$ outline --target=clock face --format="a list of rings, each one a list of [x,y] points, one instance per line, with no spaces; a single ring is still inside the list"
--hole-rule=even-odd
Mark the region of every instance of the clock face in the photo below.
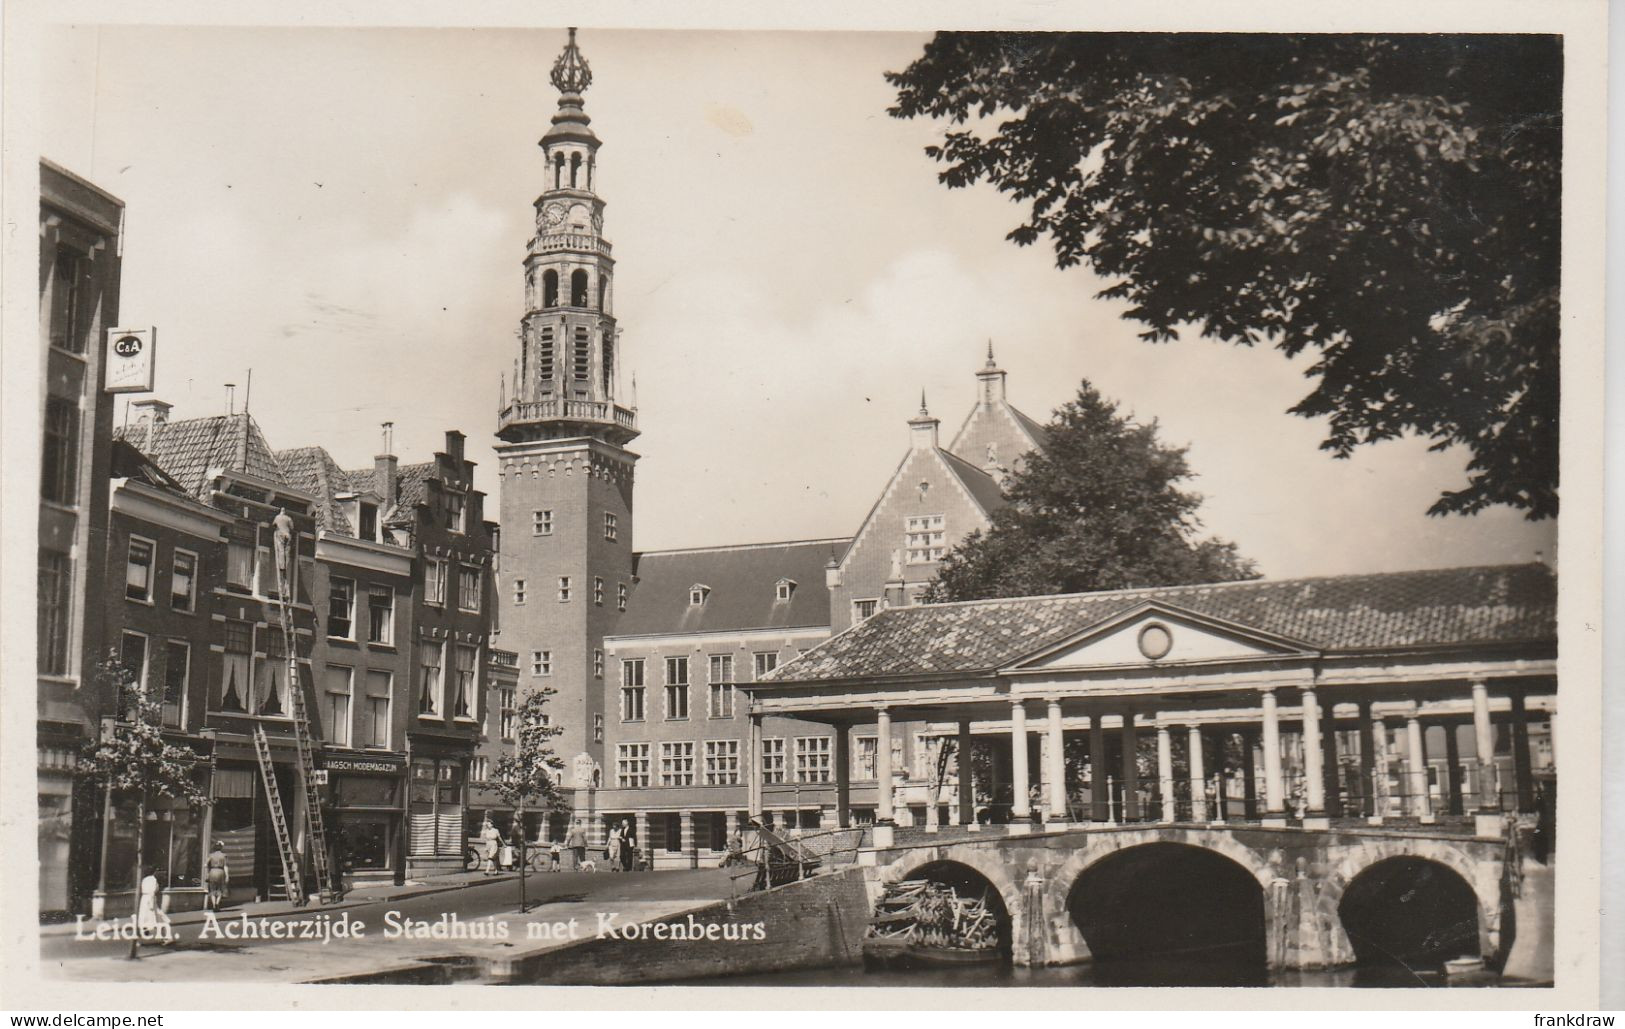
[[[564,221],[567,211],[566,205],[561,202],[554,202],[547,205],[544,210],[544,217],[548,227],[557,226]]]
[[[1170,631],[1163,624],[1153,623],[1144,627],[1139,633],[1138,642],[1141,653],[1147,658],[1154,661],[1167,656],[1172,646],[1172,637]]]

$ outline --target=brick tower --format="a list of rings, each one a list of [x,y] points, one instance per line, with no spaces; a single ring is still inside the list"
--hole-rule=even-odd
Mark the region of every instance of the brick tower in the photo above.
[[[501,642],[520,656],[520,691],[549,685],[558,691],[548,706],[554,723],[565,730],[552,744],[565,763],[564,784],[575,789],[576,810],[591,811],[591,792],[604,775],[604,636],[613,632],[633,583],[632,512],[635,454],[624,448],[638,434],[634,407],[618,403],[618,341],[613,309],[611,245],[602,236],[603,201],[595,191],[597,140],[582,104],[592,75],[570,29],[569,41],[552,68],[551,81],[560,93],[558,109],[540,142],[545,162],[545,188],[535,202],[535,230],[524,259],[526,291],[511,390],[504,389],[497,430],[502,538]]]

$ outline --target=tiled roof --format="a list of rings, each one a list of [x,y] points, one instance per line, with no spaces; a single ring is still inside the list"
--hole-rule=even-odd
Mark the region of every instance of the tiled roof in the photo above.
[[[206,490],[208,470],[219,468],[242,470],[260,477],[290,485],[284,470],[273,454],[258,426],[248,414],[228,415],[118,427],[113,435],[136,447],[176,480],[191,494],[201,497]]]
[[[948,451],[944,450],[940,454],[985,514],[989,514],[1007,504],[999,484],[986,472]]]
[[[1555,577],[1545,565],[1528,564],[1283,580],[1268,580],[916,606],[886,610],[817,647],[773,673],[772,681],[800,682],[926,674],[987,672],[1004,667],[1152,600],[1302,643],[1319,650],[1339,651],[1527,641],[1556,642]]]
[[[384,524],[391,526],[414,526],[416,517],[415,506],[426,501],[427,497],[426,481],[437,476],[437,465],[433,462],[398,466],[397,472],[397,497],[395,507],[390,511],[384,513]],[[355,489],[374,489],[376,482],[374,470],[369,469],[346,472]]]
[[[615,636],[825,626],[830,624],[828,590],[825,577],[826,562],[846,548],[846,538],[651,552],[637,555],[636,580],[627,611],[615,629]],[[698,583],[710,587],[703,605],[689,605],[689,589]],[[797,583],[788,601],[778,601],[776,585],[782,577]]]
[[[284,468],[291,485],[316,496],[315,512],[318,528],[351,536],[355,535],[355,529],[349,522],[336,498],[337,493],[351,491],[348,478],[328,452],[319,445],[279,451],[274,455]]]
[[[1036,444],[1036,449],[1047,450],[1050,445],[1049,433],[1046,427],[1013,407],[1009,407],[1010,410],[1017,420],[1032,436]]]

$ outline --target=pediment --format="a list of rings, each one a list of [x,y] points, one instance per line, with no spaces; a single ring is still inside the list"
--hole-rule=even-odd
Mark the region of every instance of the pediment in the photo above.
[[[1061,642],[1023,659],[1013,667],[1025,670],[1070,668],[1143,667],[1172,664],[1182,665],[1314,654],[1314,649],[1306,644],[1160,603],[1148,602],[1088,627]]]

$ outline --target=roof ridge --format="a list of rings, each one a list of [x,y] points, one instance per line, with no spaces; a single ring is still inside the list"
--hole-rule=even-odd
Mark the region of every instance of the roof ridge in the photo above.
[[[1538,561],[1516,563],[1462,566],[1382,572],[1348,573],[1288,578],[1266,578],[1105,590],[938,602],[885,609],[889,611],[903,611],[915,609],[962,607],[1026,601],[1063,600],[1081,598],[1114,597],[1129,597],[1178,590],[1221,589],[1272,586],[1435,574],[1514,569],[1537,567],[1550,571],[1549,567]]]
[[[754,543],[639,551],[635,555],[640,558],[657,555],[678,554],[733,552],[791,546],[809,546],[813,545],[849,543],[853,537],[820,538],[783,541],[771,541]]]

